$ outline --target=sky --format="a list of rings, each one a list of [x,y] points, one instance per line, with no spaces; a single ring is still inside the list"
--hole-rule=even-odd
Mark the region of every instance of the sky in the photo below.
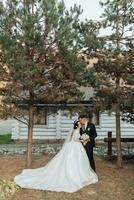
[[[81,20],[83,21],[85,18],[95,20],[99,20],[101,15],[102,15],[103,11],[103,8],[100,6],[99,1],[101,0],[64,0],[67,10],[68,9],[75,4],[80,5],[81,5],[82,10],[83,8],[83,13],[81,14],[80,19]],[[110,28],[108,28],[106,29],[100,30],[100,35],[109,35],[111,31],[110,32]]]
[[[77,5],[81,5],[81,7],[83,10],[83,12],[81,16],[81,20],[84,20],[85,18],[94,20],[98,20],[103,11],[103,7],[102,9],[100,5],[99,6],[99,1],[101,0],[64,0],[65,4],[67,8],[67,9],[74,5],[76,3]]]

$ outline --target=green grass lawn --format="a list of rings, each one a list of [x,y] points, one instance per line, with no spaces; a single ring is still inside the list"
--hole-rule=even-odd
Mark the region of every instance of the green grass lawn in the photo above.
[[[5,135],[0,135],[0,144],[8,144],[12,142],[11,135],[12,134],[3,134]]]

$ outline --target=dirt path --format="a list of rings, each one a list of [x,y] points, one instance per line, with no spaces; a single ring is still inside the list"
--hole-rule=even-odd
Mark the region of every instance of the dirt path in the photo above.
[[[25,189],[20,189],[15,195],[8,198],[6,199],[9,200],[133,200],[134,198],[134,164],[132,161],[124,162],[124,168],[120,170],[116,168],[116,166],[114,162],[112,163],[109,161],[104,160],[96,155],[96,159],[97,173],[99,177],[99,182],[93,185],[88,186],[82,189],[77,192],[70,194],[71,193],[66,193],[60,192],[62,193],[44,191]],[[13,177],[21,172],[22,169],[25,168],[25,157],[24,155],[20,156],[6,156],[0,155],[0,179],[1,179],[5,178],[9,180],[13,180]],[[36,168],[45,165],[52,156],[44,155],[45,156],[42,155],[38,156],[33,156],[33,159],[32,168]]]

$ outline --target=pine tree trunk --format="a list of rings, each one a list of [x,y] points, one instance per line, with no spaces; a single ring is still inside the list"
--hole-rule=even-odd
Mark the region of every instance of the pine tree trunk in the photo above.
[[[117,154],[117,166],[120,168],[122,168],[122,156],[121,141],[121,132],[120,117],[120,111],[119,104],[117,104],[116,107],[116,140]]]
[[[117,154],[117,166],[120,168],[122,168],[122,156],[121,141],[121,129],[120,114],[120,106],[118,102],[116,105],[116,138]],[[116,15],[117,13],[116,22],[116,48],[118,52],[120,48],[120,30],[119,26],[120,22],[119,11],[119,6],[117,6]],[[120,75],[117,74],[116,85],[117,90],[120,86]]]
[[[33,96],[31,92],[30,94],[30,98],[28,112],[29,121],[28,130],[28,134],[27,149],[27,156],[26,160],[27,158],[26,163],[27,167],[29,167],[31,165],[32,159],[32,143],[33,129]]]

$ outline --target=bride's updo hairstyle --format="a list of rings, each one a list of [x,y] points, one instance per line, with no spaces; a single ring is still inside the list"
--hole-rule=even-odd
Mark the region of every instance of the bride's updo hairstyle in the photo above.
[[[78,121],[74,121],[74,129],[78,129],[77,128],[79,124],[79,119]]]

